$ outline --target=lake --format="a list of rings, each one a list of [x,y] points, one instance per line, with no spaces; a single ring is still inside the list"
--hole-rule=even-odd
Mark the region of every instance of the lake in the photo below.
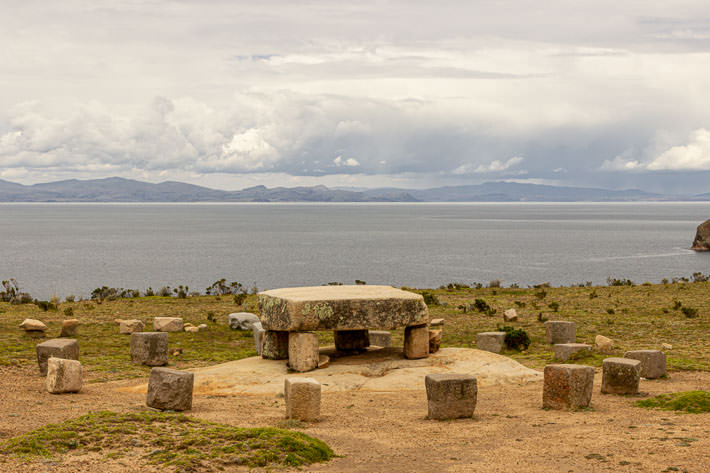
[[[582,282],[605,283],[607,277],[628,278],[638,283],[691,275],[695,272],[710,273],[710,253],[697,253],[689,250],[697,225],[710,217],[710,202],[696,203],[430,203],[302,204],[235,203],[223,204],[0,204],[0,279],[16,278],[23,289],[38,298],[73,295],[86,297],[93,289],[101,285],[137,289],[182,284],[201,291],[221,277],[261,289],[289,286],[317,285],[334,281],[352,284],[356,278],[374,284],[432,288],[449,282],[484,283],[499,278],[505,286],[515,283],[524,286],[546,282],[561,286]]]

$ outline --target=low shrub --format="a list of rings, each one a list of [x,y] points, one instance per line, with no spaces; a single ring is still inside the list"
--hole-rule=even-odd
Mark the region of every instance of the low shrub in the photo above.
[[[427,291],[425,291],[420,294],[423,296],[425,304],[428,306],[435,306],[440,305],[440,301],[436,295]]]
[[[699,413],[710,412],[710,392],[698,390],[658,395],[648,399],[641,400],[636,402],[636,406],[641,407],[685,412],[690,413]]]
[[[507,347],[511,349],[518,350],[526,350],[529,346],[531,342],[529,335],[524,330],[520,329],[516,329],[509,326],[505,326],[497,330],[505,332],[505,336],[504,341]]]
[[[698,310],[697,308],[687,307],[683,307],[682,306],[681,311],[687,318],[694,318],[698,316]]]

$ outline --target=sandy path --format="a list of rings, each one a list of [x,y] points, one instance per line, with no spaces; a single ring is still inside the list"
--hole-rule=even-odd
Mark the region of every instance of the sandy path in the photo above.
[[[327,392],[323,394],[322,421],[304,428],[304,432],[326,440],[341,457],[322,465],[314,465],[301,471],[354,472],[515,472],[661,472],[671,467],[695,473],[710,471],[710,414],[687,415],[633,408],[631,398],[599,394],[600,373],[597,373],[592,410],[572,413],[540,410],[542,384],[538,381],[522,385],[490,386],[480,389],[475,419],[440,422],[426,420],[426,396],[424,390],[393,392]],[[43,380],[32,372],[3,368],[0,373],[0,440],[38,427],[100,409],[127,410],[142,409],[144,395],[115,391],[116,384],[89,384],[79,394],[58,396],[47,394],[43,388]],[[271,394],[253,395],[240,394],[223,397],[195,396],[193,416],[243,426],[275,425],[283,418],[284,400]],[[74,457],[58,464],[39,461],[27,464],[12,458],[0,456],[0,472],[86,472],[155,471],[139,462],[137,454],[135,462],[128,458],[106,461],[89,456]],[[668,380],[642,381],[640,390],[650,394],[695,389],[710,389],[710,373],[676,371]],[[684,446],[680,438],[691,439]]]

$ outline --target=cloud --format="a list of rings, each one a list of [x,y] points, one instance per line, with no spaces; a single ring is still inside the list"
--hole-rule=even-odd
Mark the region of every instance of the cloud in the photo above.
[[[710,170],[710,130],[702,128],[694,131],[691,135],[689,141],[686,145],[672,147],[661,154],[655,159],[647,165],[648,169],[653,171],[670,170],[674,171],[685,170],[705,171]]]
[[[356,159],[352,158],[343,159],[342,156],[337,156],[333,161],[334,164],[338,167],[342,166],[355,167],[360,166],[360,164]]]
[[[622,156],[617,156],[612,160],[605,160],[602,164],[599,169],[603,171],[626,171],[637,170],[643,168],[644,166],[640,161],[636,160],[628,159]]]
[[[521,163],[525,158],[515,156],[505,161],[498,160],[494,160],[487,164],[480,164],[474,168],[474,164],[468,163],[462,165],[453,170],[453,174],[458,175],[468,174],[472,172],[475,173],[501,173]],[[520,171],[516,174],[524,173],[524,171]]]

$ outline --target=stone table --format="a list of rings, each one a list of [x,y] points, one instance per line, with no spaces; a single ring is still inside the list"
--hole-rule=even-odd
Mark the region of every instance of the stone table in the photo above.
[[[345,351],[365,349],[369,344],[368,329],[390,330],[405,327],[405,356],[409,358],[420,358],[428,356],[428,333],[429,311],[421,295],[387,286],[353,285],[285,288],[259,292],[258,297],[262,325],[265,331],[262,357],[272,359],[299,358],[303,357],[303,353],[285,353],[297,349],[295,345],[287,342],[290,334],[323,330],[334,330],[337,349]],[[414,337],[423,330],[427,331],[427,337]]]

